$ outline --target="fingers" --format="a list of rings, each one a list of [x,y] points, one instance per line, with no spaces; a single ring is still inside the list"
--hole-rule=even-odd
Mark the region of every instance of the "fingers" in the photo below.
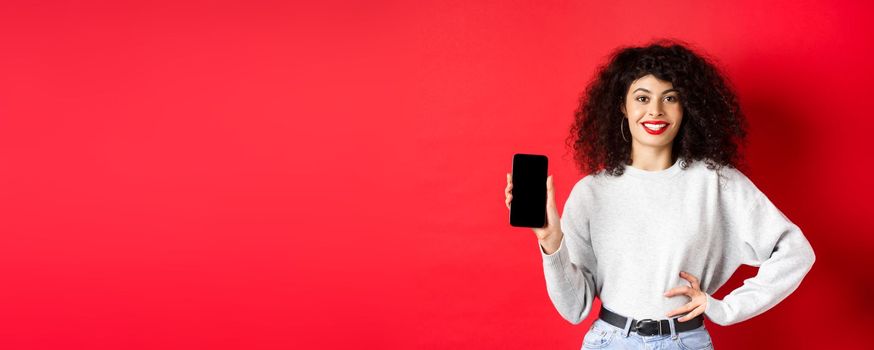
[[[676,315],[683,314],[687,313],[693,310],[700,305],[694,302],[691,302],[671,311],[667,314],[665,315],[668,317],[672,317]]]
[[[693,290],[691,287],[687,286],[681,286],[670,289],[664,294],[664,296],[669,297],[677,295],[690,295]]]
[[[705,305],[703,304],[701,305],[700,305],[691,312],[685,316],[682,317],[677,320],[680,322],[685,322],[694,318],[703,313],[705,309]]]
[[[509,173],[507,173],[507,185],[505,189],[505,203],[508,209],[510,209],[510,204],[512,200],[512,175]]]
[[[688,312],[689,313],[677,320],[680,322],[684,322],[690,320],[703,313],[706,307],[706,298],[701,297],[705,295],[700,289],[699,280],[694,276],[684,271],[680,272],[681,277],[689,281],[693,285],[689,286],[680,286],[671,289],[664,294],[667,297],[679,295],[686,295],[692,299],[690,302],[668,313],[667,317],[683,314]]]
[[[684,271],[680,271],[680,277],[685,279],[689,281],[694,289],[699,289],[700,291],[700,286],[698,278]]]

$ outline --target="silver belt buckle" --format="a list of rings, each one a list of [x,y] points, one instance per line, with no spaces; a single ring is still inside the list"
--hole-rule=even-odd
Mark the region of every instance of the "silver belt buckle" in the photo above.
[[[650,336],[655,335],[659,335],[662,333],[662,329],[661,322],[657,320],[648,319],[638,320],[637,322],[634,329],[639,335]],[[651,323],[655,323],[658,324],[658,333],[656,334],[644,334],[641,329]]]

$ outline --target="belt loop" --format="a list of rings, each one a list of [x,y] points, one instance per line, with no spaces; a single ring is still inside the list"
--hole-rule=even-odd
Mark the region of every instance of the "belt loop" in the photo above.
[[[675,318],[669,318],[669,322],[671,331],[671,338],[674,340],[676,340],[678,336],[675,327]]]
[[[627,338],[629,336],[631,325],[633,320],[631,317],[627,317],[626,320],[626,324],[623,331],[623,335]]]

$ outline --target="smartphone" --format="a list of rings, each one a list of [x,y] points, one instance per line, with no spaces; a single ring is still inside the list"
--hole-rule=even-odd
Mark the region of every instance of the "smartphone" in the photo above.
[[[510,225],[517,227],[544,227],[546,223],[546,184],[548,165],[548,158],[544,155],[518,153],[513,155],[512,170],[512,200],[510,206]]]

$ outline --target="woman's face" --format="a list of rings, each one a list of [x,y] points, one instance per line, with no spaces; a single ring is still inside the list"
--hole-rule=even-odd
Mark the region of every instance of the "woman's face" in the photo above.
[[[632,146],[637,147],[659,147],[670,146],[678,132],[683,116],[683,112],[678,91],[674,90],[671,82],[660,80],[650,74],[633,81],[627,92],[624,105],[620,108],[628,121],[627,125],[632,134]]]

